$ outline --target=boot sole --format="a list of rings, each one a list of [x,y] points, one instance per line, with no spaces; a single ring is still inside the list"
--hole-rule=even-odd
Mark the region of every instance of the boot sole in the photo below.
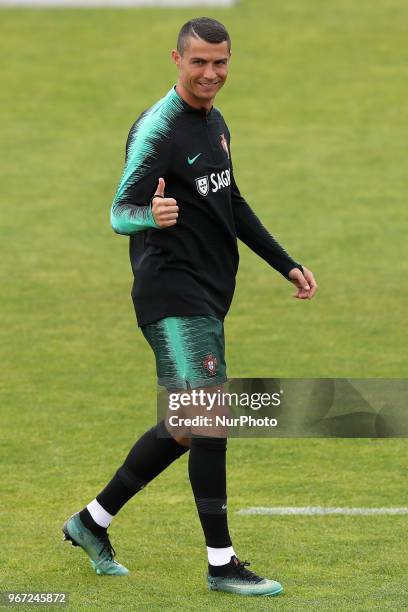
[[[78,547],[79,546],[80,546],[72,537],[69,533],[67,526],[67,522],[69,521],[66,521],[62,529],[63,535],[63,541],[67,541],[71,542],[72,546]]]

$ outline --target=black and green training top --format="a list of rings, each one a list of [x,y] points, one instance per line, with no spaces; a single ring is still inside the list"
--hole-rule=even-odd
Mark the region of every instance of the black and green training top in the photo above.
[[[132,294],[139,326],[170,316],[212,315],[222,320],[228,311],[233,296],[239,257],[237,245],[237,237],[287,278],[290,270],[299,266],[266,230],[240,193],[234,179],[230,150],[230,133],[220,111],[213,107],[210,112],[190,107],[172,87],[167,95],[146,111],[142,113],[131,128],[126,147],[126,165],[111,209],[111,224],[116,233],[130,235],[130,258],[135,279]],[[178,224],[159,230],[152,215],[150,202],[161,176],[165,181],[165,197],[175,198],[179,208]]]

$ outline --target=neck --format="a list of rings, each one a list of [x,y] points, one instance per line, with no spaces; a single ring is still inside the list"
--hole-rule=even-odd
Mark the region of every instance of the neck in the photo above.
[[[176,91],[181,98],[189,105],[194,108],[205,110],[208,115],[213,106],[213,102],[214,98],[207,100],[203,100],[193,95],[185,89],[183,85],[179,81],[176,85]]]

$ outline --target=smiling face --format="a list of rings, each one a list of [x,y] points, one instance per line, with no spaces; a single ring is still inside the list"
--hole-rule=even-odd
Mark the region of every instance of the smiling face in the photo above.
[[[197,108],[211,109],[215,96],[224,84],[227,78],[230,54],[227,41],[214,44],[191,36],[187,47],[182,55],[176,50],[172,50],[172,57],[179,70],[179,77],[176,89],[180,96],[190,105]]]

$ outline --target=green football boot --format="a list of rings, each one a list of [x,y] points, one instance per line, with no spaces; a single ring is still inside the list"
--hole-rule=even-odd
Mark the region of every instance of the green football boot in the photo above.
[[[66,521],[63,527],[64,540],[71,541],[73,546],[79,546],[87,553],[90,558],[91,564],[98,575],[125,575],[129,573],[128,569],[114,560],[115,552],[110,542],[107,532],[102,536],[97,536],[91,531],[85,527],[79,517],[79,513],[76,513]]]
[[[230,563],[219,567],[209,565],[207,580],[209,589],[216,591],[220,591],[242,595],[250,595],[273,596],[277,595],[283,592],[283,587],[279,582],[261,577],[245,568],[251,564],[248,561],[240,562],[236,556],[232,556]]]

